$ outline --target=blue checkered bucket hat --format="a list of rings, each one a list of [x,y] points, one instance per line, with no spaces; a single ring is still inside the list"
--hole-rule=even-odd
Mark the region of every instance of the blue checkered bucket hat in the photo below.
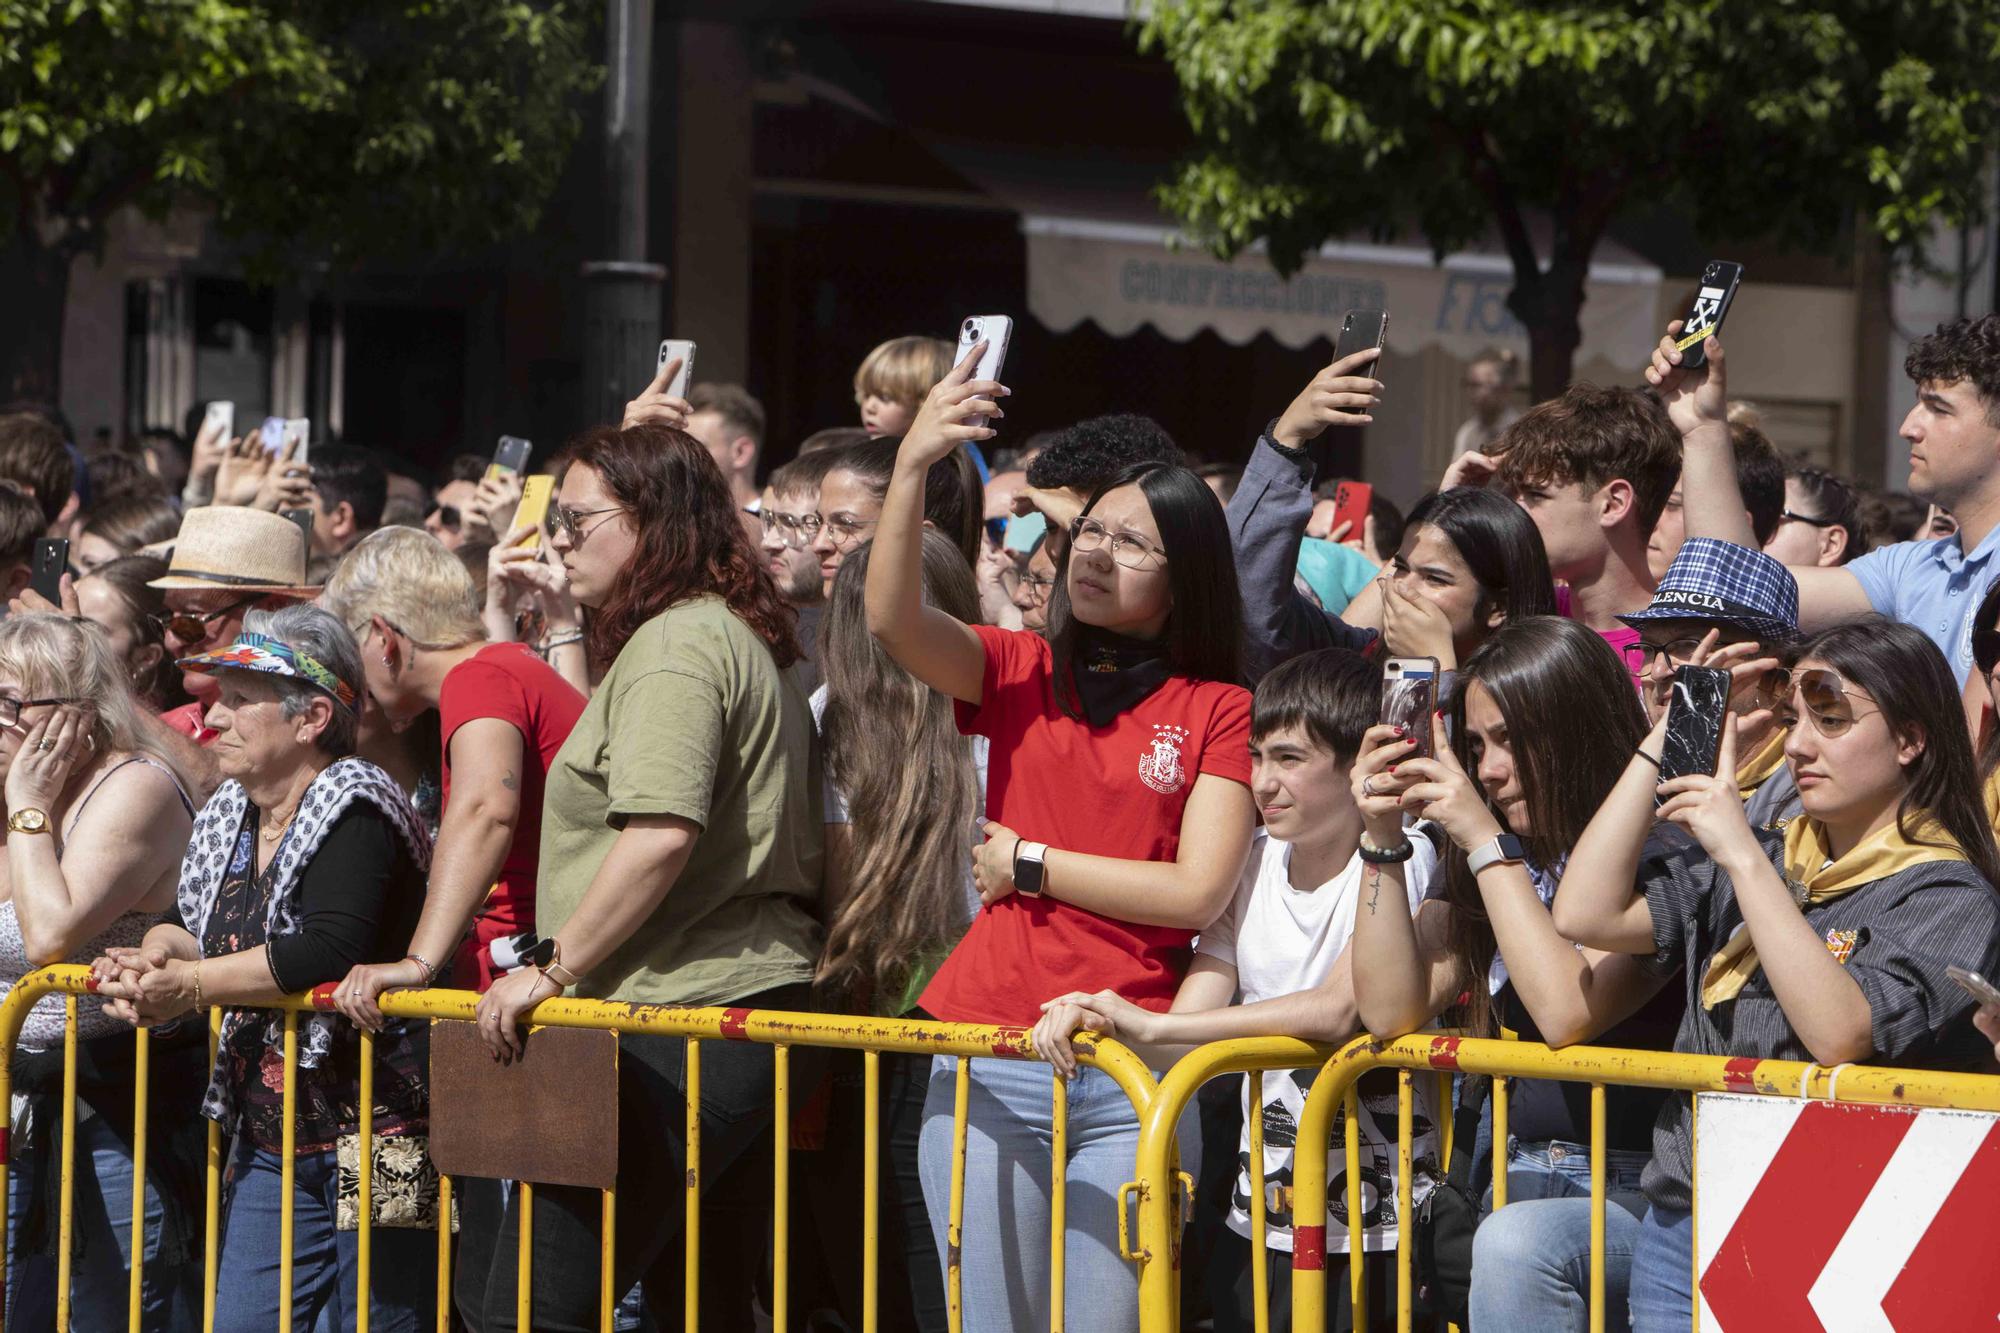
[[[1617,617],[1633,627],[1660,620],[1702,620],[1738,628],[1766,642],[1790,639],[1798,634],[1798,590],[1795,578],[1779,561],[1759,551],[1714,538],[1695,538],[1684,542],[1649,605],[1644,611]]]

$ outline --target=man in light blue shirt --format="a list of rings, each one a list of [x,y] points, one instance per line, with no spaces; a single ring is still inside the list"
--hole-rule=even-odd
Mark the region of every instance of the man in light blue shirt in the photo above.
[[[1872,610],[1919,629],[1936,642],[1963,685],[1972,672],[1971,618],[2000,568],[1993,556],[2000,547],[2000,314],[1949,323],[1913,343],[1904,365],[1918,396],[1898,433],[1910,446],[1910,492],[1954,515],[1960,528],[1952,537],[1895,543],[1838,568],[1791,568],[1799,584],[1799,628],[1808,633]],[[1670,327],[1648,370],[1683,438],[1687,533],[1755,546],[1737,489],[1726,419],[1725,367],[1720,342],[1708,338],[1706,370],[1682,370]]]

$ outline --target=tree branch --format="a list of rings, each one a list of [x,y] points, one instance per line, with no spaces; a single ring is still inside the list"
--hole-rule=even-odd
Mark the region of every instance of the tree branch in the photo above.
[[[1483,130],[1466,128],[1459,132],[1459,143],[1466,157],[1473,181],[1487,200],[1515,270],[1517,284],[1529,285],[1541,277],[1539,262],[1513,190],[1504,177]]]

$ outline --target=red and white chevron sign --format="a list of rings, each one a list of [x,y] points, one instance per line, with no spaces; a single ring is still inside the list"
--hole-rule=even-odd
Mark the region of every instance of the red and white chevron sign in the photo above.
[[[1993,1218],[2000,1205],[2000,1116],[1984,1113],[1791,1101],[1767,1097],[1703,1094],[1696,1098],[1696,1217],[1701,1329],[1706,1333],[1784,1330],[1788,1333],[1901,1333],[2000,1327],[2000,1252],[1996,1252]]]

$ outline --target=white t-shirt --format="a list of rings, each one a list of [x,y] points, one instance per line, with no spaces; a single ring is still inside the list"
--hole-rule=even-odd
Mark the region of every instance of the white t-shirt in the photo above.
[[[978,797],[972,819],[964,883],[966,910],[964,917],[955,924],[961,929],[977,916],[981,903],[972,872],[971,848],[985,841],[984,827],[990,742],[986,736],[966,737],[976,774]],[[823,822],[829,824],[846,824],[852,822],[848,798],[835,785],[830,766],[823,765]],[[828,687],[821,683],[809,698],[816,729],[823,729],[823,718],[828,698]]]
[[[1351,939],[1366,867],[1357,853],[1335,878],[1307,892],[1292,888],[1288,876],[1291,846],[1259,830],[1231,907],[1200,936],[1196,950],[1237,968],[1239,1003],[1254,1003],[1314,988],[1326,978]],[[1392,1250],[1396,1244],[1395,1183],[1397,1104],[1395,1073],[1381,1070],[1364,1077],[1359,1088],[1365,1246],[1368,1251]],[[1288,1252],[1293,1248],[1290,1202],[1297,1129],[1317,1069],[1268,1071],[1262,1076],[1267,1245]],[[1435,1080],[1420,1076],[1414,1083],[1412,1205],[1420,1204],[1441,1177]],[[1336,1111],[1328,1156],[1329,1199],[1326,1250],[1345,1254],[1348,1245],[1343,1113]],[[1239,1235],[1250,1235],[1249,1078],[1245,1076],[1242,1095],[1246,1115],[1228,1223]],[[1408,901],[1400,907],[1413,913],[1426,896],[1438,860],[1432,843],[1418,831],[1412,830],[1413,857],[1403,864]]]

